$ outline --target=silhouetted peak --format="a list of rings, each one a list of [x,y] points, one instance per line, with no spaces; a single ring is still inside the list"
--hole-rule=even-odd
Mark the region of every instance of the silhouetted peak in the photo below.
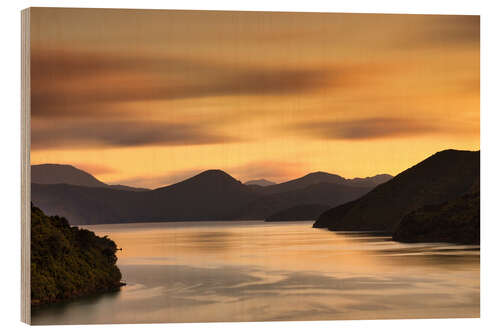
[[[317,172],[312,172],[306,175],[307,176],[314,176],[329,175],[333,175],[326,172],[320,171],[315,171]]]
[[[38,165],[31,165],[31,181],[35,183],[44,184],[54,184],[63,183],[73,185],[96,187],[106,187],[107,185],[99,180],[89,173],[83,170],[77,168],[71,165],[63,164],[40,164]]]
[[[257,179],[248,181],[243,184],[247,185],[255,185],[264,187],[267,186],[275,185],[276,183],[263,178],[261,179]]]
[[[219,169],[211,169],[202,172],[196,176],[203,177],[215,177],[234,178],[230,176],[230,175],[223,171]]]
[[[462,153],[465,152],[476,152],[478,151],[466,150],[448,149],[446,149],[435,153],[435,155],[444,154]]]
[[[461,155],[466,154],[475,153],[479,153],[479,150],[475,151],[467,150],[465,150],[447,149],[435,153],[430,157],[440,157],[442,158]]]
[[[441,151],[437,152],[410,168],[401,173],[399,176],[407,174],[413,172],[417,169],[422,168],[430,169],[434,168],[447,167],[456,167],[460,164],[465,163],[471,159],[476,159],[479,164],[479,157],[480,151],[459,150],[451,149]]]
[[[106,187],[119,190],[136,191],[145,191],[150,190],[145,188],[137,188],[129,186],[117,184],[118,185],[109,185],[101,181],[91,174],[90,173],[68,164],[48,164],[31,165],[31,182],[39,184],[65,184],[81,186],[96,187]]]
[[[41,164],[31,165],[32,169],[33,167],[38,168],[52,168],[56,169],[57,168],[62,169],[66,169],[77,170],[86,173],[88,173],[71,165],[67,164],[60,164],[48,163],[44,163],[46,164]]]
[[[243,186],[243,184],[225,172],[221,170],[217,169],[211,169],[202,172],[192,177],[174,184],[158,188],[153,191],[162,191],[176,189],[180,188],[184,188],[188,190],[195,190],[198,188],[211,187],[215,186],[228,185],[230,186],[236,184]]]
[[[390,180],[375,188],[359,199],[327,211],[319,217],[315,225],[317,227],[327,227],[337,230],[378,230],[393,231],[400,221],[402,217],[414,210],[427,205],[434,205],[456,199],[460,196],[475,190],[474,184],[478,182],[480,171],[480,151],[467,151],[450,149],[438,152],[400,173]]]
[[[328,178],[330,179],[334,178],[338,178],[340,180],[344,180],[345,178],[338,175],[320,171],[316,171],[308,174],[302,178],[317,179],[319,180]]]
[[[204,171],[199,174],[192,177],[180,183],[180,184],[185,183],[202,183],[208,186],[211,184],[232,183],[236,183],[240,184],[242,183],[231,176],[227,173],[221,170],[217,169],[212,169]]]

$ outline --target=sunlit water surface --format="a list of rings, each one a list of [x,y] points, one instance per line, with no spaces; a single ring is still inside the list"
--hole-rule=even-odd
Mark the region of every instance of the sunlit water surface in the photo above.
[[[273,223],[257,221],[253,222],[194,222],[129,224],[85,226],[102,236],[107,235],[123,249],[118,255],[118,265],[127,284],[121,291],[44,307],[33,311],[32,320],[34,324],[67,324],[246,321],[357,319],[463,317],[479,317],[479,247],[444,244],[403,244],[391,241],[386,237],[352,233],[337,233],[311,228],[312,222],[281,222]]]

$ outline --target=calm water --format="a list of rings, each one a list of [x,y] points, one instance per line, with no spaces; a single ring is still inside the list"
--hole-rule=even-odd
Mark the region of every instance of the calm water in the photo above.
[[[182,222],[87,226],[100,235],[108,235],[124,250],[118,253],[118,263],[127,284],[121,291],[50,306],[33,311],[33,324],[135,323],[298,320],[408,318],[437,317],[479,317],[479,248],[446,244],[402,244],[390,241],[385,237],[364,235],[357,233],[337,233],[311,228],[312,222],[267,223],[261,222]]]

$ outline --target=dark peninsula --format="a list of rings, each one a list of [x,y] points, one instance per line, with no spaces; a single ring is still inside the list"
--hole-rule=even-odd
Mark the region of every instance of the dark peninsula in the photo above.
[[[479,207],[480,151],[471,151],[446,150],[437,153],[399,174],[387,182],[378,186],[360,198],[326,211],[318,218],[312,227],[343,231],[380,231],[393,234],[395,240],[406,242],[434,242],[479,243]]]
[[[50,217],[38,208],[31,205],[31,305],[38,305],[57,302],[97,293],[118,290],[123,284],[121,280],[121,273],[116,264],[117,258],[115,254],[117,250],[116,244],[106,236],[98,237],[92,232],[85,229],[70,226],[67,220],[63,217],[54,216]]]

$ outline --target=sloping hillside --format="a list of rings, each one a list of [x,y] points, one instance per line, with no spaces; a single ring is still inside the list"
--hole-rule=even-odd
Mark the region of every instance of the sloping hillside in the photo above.
[[[394,240],[402,242],[446,242],[466,244],[480,244],[480,194],[477,190],[476,192],[466,194],[455,200],[441,204],[425,206],[410,213],[404,216],[393,235]]]
[[[359,199],[324,212],[313,226],[321,228],[327,227],[332,230],[369,230],[394,231],[397,227],[403,216],[423,206],[437,204],[456,199],[468,192],[479,179],[480,169],[480,153],[469,151],[446,150],[437,153],[423,161],[401,173],[389,181],[380,185]]]
[[[100,181],[92,175],[71,165],[52,164],[31,165],[31,182],[39,184],[66,184],[93,187],[107,187],[108,185]]]

